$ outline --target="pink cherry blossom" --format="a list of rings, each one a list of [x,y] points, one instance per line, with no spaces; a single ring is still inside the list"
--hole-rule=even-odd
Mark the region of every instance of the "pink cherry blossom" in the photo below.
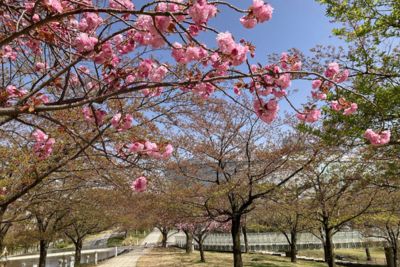
[[[95,63],[100,64],[102,64],[106,62],[111,62],[114,58],[115,55],[114,55],[111,43],[109,42],[105,42],[101,47],[101,51],[93,57]]]
[[[16,60],[17,56],[17,54],[10,45],[5,45],[7,46],[4,46],[2,53],[2,58],[8,58],[13,61]]]
[[[153,143],[149,141],[145,141],[145,145],[144,143],[145,149],[147,151],[158,151],[158,147],[156,143]]]
[[[355,103],[351,103],[350,107],[346,108],[343,113],[345,115],[350,115],[356,112],[358,108],[358,105]]]
[[[48,135],[46,134],[42,131],[40,129],[36,129],[32,134],[32,135],[34,138],[36,142],[43,142],[47,140],[48,139]]]
[[[247,56],[246,54],[247,54],[249,50],[247,46],[244,46],[240,44],[236,44],[236,46],[231,52],[231,56],[232,62],[231,60],[232,65],[237,66],[242,64],[246,60]]]
[[[105,117],[108,114],[103,110],[99,109],[95,109],[95,117],[93,114],[92,108],[88,107],[84,107],[82,111],[83,111],[84,118],[89,122],[94,123],[98,123],[96,124],[101,125],[104,123]]]
[[[180,43],[176,42],[174,43],[173,44],[172,52],[172,56],[178,63],[182,63],[183,64],[188,62],[188,60],[186,56],[186,49]]]
[[[112,126],[118,131],[120,132],[125,131],[131,128],[132,126],[132,122],[133,118],[132,115],[128,114],[127,114],[122,117],[121,113],[116,113],[118,114],[114,115],[111,121]]]
[[[188,30],[191,35],[193,36],[197,36],[200,32],[202,29],[203,28],[197,25],[190,25]]]
[[[388,143],[389,143],[391,134],[389,130],[382,131],[381,133],[377,133],[370,129],[367,129],[364,134],[364,137],[370,141],[372,145],[377,146],[384,145]]]
[[[35,139],[35,143],[33,148],[36,156],[40,159],[43,160],[49,157],[53,150],[53,146],[55,143],[55,139],[53,138],[49,138],[49,136],[39,129],[36,129],[32,134],[33,138]]]
[[[98,39],[94,37],[89,37],[87,33],[80,33],[76,39],[75,40],[75,45],[78,52],[85,52],[92,51],[97,43],[98,41]]]
[[[143,59],[139,65],[138,70],[138,76],[142,78],[147,78],[152,70],[153,68],[153,61],[150,59]]]
[[[310,109],[312,110],[308,110],[301,114],[302,113],[299,113],[296,115],[298,119],[306,122],[311,123],[318,121],[321,116],[321,111],[318,109]]]
[[[241,95],[241,90],[236,86],[234,86],[234,93],[237,95]]]
[[[40,16],[38,14],[34,14],[32,17],[32,21],[35,22],[35,23],[40,21]]]
[[[192,90],[203,98],[206,99],[215,91],[215,87],[213,84],[209,83],[198,83],[200,84],[196,84],[192,89]]]
[[[134,4],[129,0],[110,0],[109,3],[110,7],[116,9],[123,9],[134,10]]]
[[[300,71],[302,67],[302,62],[300,61],[296,61],[298,62],[295,62],[292,66],[291,70],[294,71]]]
[[[324,100],[328,97],[327,96],[325,93],[318,91],[312,91],[311,93],[313,98],[315,99]]]
[[[17,89],[14,85],[10,85],[6,87],[6,91],[7,93],[9,98],[20,98],[27,94],[28,93],[27,90],[21,89],[23,90]]]
[[[336,74],[338,74],[340,70],[339,65],[338,63],[334,62],[328,64],[328,67],[325,72],[325,76],[329,78],[333,78]]]
[[[189,16],[191,16],[193,21],[197,24],[200,25],[208,22],[208,20],[215,16],[217,12],[217,8],[213,5],[208,4],[206,0],[198,0],[189,8],[188,12]]]
[[[331,106],[332,110],[336,111],[340,111],[342,108],[342,107],[339,103],[338,101],[331,101]]]
[[[168,144],[165,148],[165,150],[163,154],[162,153],[162,158],[165,159],[169,158],[172,154],[172,153],[174,150],[173,146],[170,144]]]
[[[40,93],[38,94],[33,97],[33,101],[34,105],[37,105],[49,103],[50,99],[49,99],[48,95],[42,94]]]
[[[144,150],[145,146],[140,142],[135,142],[131,144],[128,147],[129,151],[132,153],[142,152]]]
[[[347,80],[349,76],[349,70],[346,69],[336,75],[334,81],[338,83],[341,83]]]
[[[257,19],[256,18],[252,18],[248,16],[243,16],[245,17],[240,18],[240,21],[243,26],[248,29],[254,28],[257,23]]]
[[[44,4],[48,7],[53,11],[60,13],[64,12],[63,11],[63,8],[60,1],[58,0],[44,0]]]
[[[46,64],[42,62],[37,62],[35,65],[35,71],[42,71],[46,69]]]
[[[313,89],[317,89],[321,87],[322,83],[322,81],[318,79],[314,80],[312,82],[312,87]]]
[[[24,7],[25,9],[28,13],[32,13],[33,10],[35,5],[35,2],[30,1],[26,1],[24,4]]]
[[[282,89],[284,89],[288,88],[291,84],[291,78],[290,74],[286,73],[284,74],[280,74],[279,78],[275,81],[275,84]]]
[[[224,32],[223,33],[219,33],[216,38],[217,42],[220,52],[227,56],[231,59],[231,63],[235,66],[237,66],[243,63],[246,59],[246,55],[249,50],[247,46],[244,46],[240,44],[235,43],[235,42],[230,32]]]
[[[264,1],[260,0],[253,0],[253,3],[250,9],[255,17],[257,18],[258,22],[262,23],[263,22],[270,20],[272,17],[273,9],[271,5],[264,3]]]
[[[168,69],[164,66],[160,66],[154,69],[153,69],[149,76],[149,80],[153,82],[161,82],[165,77],[168,71]]]
[[[91,31],[95,29],[100,25],[103,23],[103,19],[97,14],[92,12],[88,12],[83,14],[83,18],[80,21],[78,25],[79,30],[83,32],[86,32]]]
[[[269,123],[273,123],[271,122],[276,119],[279,108],[278,102],[274,99],[269,100],[266,104],[260,99],[256,99],[253,104],[254,109],[258,117],[265,122]]]
[[[129,74],[131,75],[129,75],[125,78],[125,82],[128,84],[130,84],[134,82],[136,78],[134,77],[136,76]]]
[[[236,44],[232,37],[231,33],[227,32],[222,32],[224,33],[219,33],[216,38],[218,46],[221,52],[225,54],[231,54],[232,50],[233,50],[236,48]]]
[[[147,178],[143,176],[142,176],[140,177],[139,177],[133,181],[131,187],[133,191],[138,192],[144,192],[146,190],[147,186]]]

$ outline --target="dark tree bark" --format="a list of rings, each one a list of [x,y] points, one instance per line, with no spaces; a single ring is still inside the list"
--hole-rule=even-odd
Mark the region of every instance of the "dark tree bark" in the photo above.
[[[184,232],[186,236],[186,243],[185,250],[187,254],[189,254],[193,252],[193,237],[192,233],[191,233],[188,231],[184,231]]]
[[[398,244],[396,240],[393,245],[393,258],[394,266],[398,267],[399,266],[398,259]]]
[[[47,253],[49,242],[46,240],[40,240],[39,245],[40,255],[39,260],[38,267],[46,267],[46,263]]]
[[[329,267],[333,267],[335,266],[334,251],[334,247],[332,237],[332,229],[327,226],[324,226],[324,230],[325,236],[324,235],[325,240],[324,244],[325,262],[327,263]]]
[[[169,230],[166,228],[162,228],[161,232],[162,234],[162,247],[165,248],[167,247],[168,234]]]
[[[244,238],[245,251],[243,252],[248,253],[249,249],[248,243],[247,232],[246,226],[244,226],[246,225],[242,226],[242,231]]]
[[[242,257],[241,253],[240,232],[240,225],[241,215],[235,215],[232,217],[231,236],[232,234],[233,244],[233,253],[234,267],[243,267]]]
[[[391,247],[385,247],[384,250],[385,250],[385,254],[387,267],[396,267],[394,261],[395,256],[394,258],[393,248]]]
[[[368,245],[366,245],[365,248],[366,255],[367,261],[372,261],[371,255],[370,252]]]
[[[78,238],[76,243],[75,241],[75,260],[74,267],[80,267],[81,265],[81,253],[83,244],[83,240],[79,238]]]
[[[0,251],[2,252],[4,248],[4,239],[8,231],[11,226],[11,223],[1,223],[3,221],[3,217],[7,209],[7,206],[1,206],[0,208]]]
[[[297,262],[297,231],[293,230],[292,230],[290,234],[291,234],[290,251],[291,262]]]
[[[202,262],[206,262],[204,253],[203,242],[202,238],[201,237],[198,243],[199,244],[200,260]]]

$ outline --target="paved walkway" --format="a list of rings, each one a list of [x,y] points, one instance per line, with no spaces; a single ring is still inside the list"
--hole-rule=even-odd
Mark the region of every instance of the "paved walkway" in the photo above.
[[[154,229],[151,233],[144,238],[139,247],[135,248],[131,252],[123,254],[117,257],[105,261],[96,266],[103,267],[135,267],[139,258],[144,254],[151,250],[151,247],[157,244],[159,239],[160,239],[161,233],[158,229]],[[146,243],[146,248],[145,246]]]

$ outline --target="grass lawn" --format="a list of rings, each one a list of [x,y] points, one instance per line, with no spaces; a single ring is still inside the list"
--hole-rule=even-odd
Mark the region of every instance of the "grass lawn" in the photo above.
[[[363,248],[355,248],[353,249],[335,249],[335,255],[339,256],[344,257],[348,260],[364,262],[366,261],[366,256],[365,249]],[[385,254],[383,248],[377,247],[375,248],[370,248],[370,251],[373,264],[374,263],[384,264],[385,262]],[[323,250],[300,250],[298,254],[302,256],[314,257],[317,258],[323,258],[324,256]]]
[[[161,248],[155,248],[147,254],[141,257],[136,267],[146,267],[150,266],[155,267],[187,267],[196,266],[200,267],[204,266],[211,267],[224,267],[233,265],[232,254],[230,253],[205,252],[206,263],[202,263],[199,261],[200,257],[198,251],[195,251],[189,255],[185,254],[184,250],[173,248],[169,248],[165,249]],[[326,264],[304,261],[300,261],[296,264],[291,263],[289,258],[275,256],[271,256],[260,254],[253,253],[249,254],[243,254],[244,266],[251,267],[326,267]]]

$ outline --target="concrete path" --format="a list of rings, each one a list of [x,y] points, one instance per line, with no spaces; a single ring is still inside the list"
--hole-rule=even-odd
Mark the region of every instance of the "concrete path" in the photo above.
[[[111,259],[105,261],[96,266],[103,267],[136,267],[137,262],[139,258],[150,250],[152,246],[156,245],[160,239],[161,233],[158,229],[154,229],[151,233],[144,238],[139,247],[135,248],[130,252]]]

